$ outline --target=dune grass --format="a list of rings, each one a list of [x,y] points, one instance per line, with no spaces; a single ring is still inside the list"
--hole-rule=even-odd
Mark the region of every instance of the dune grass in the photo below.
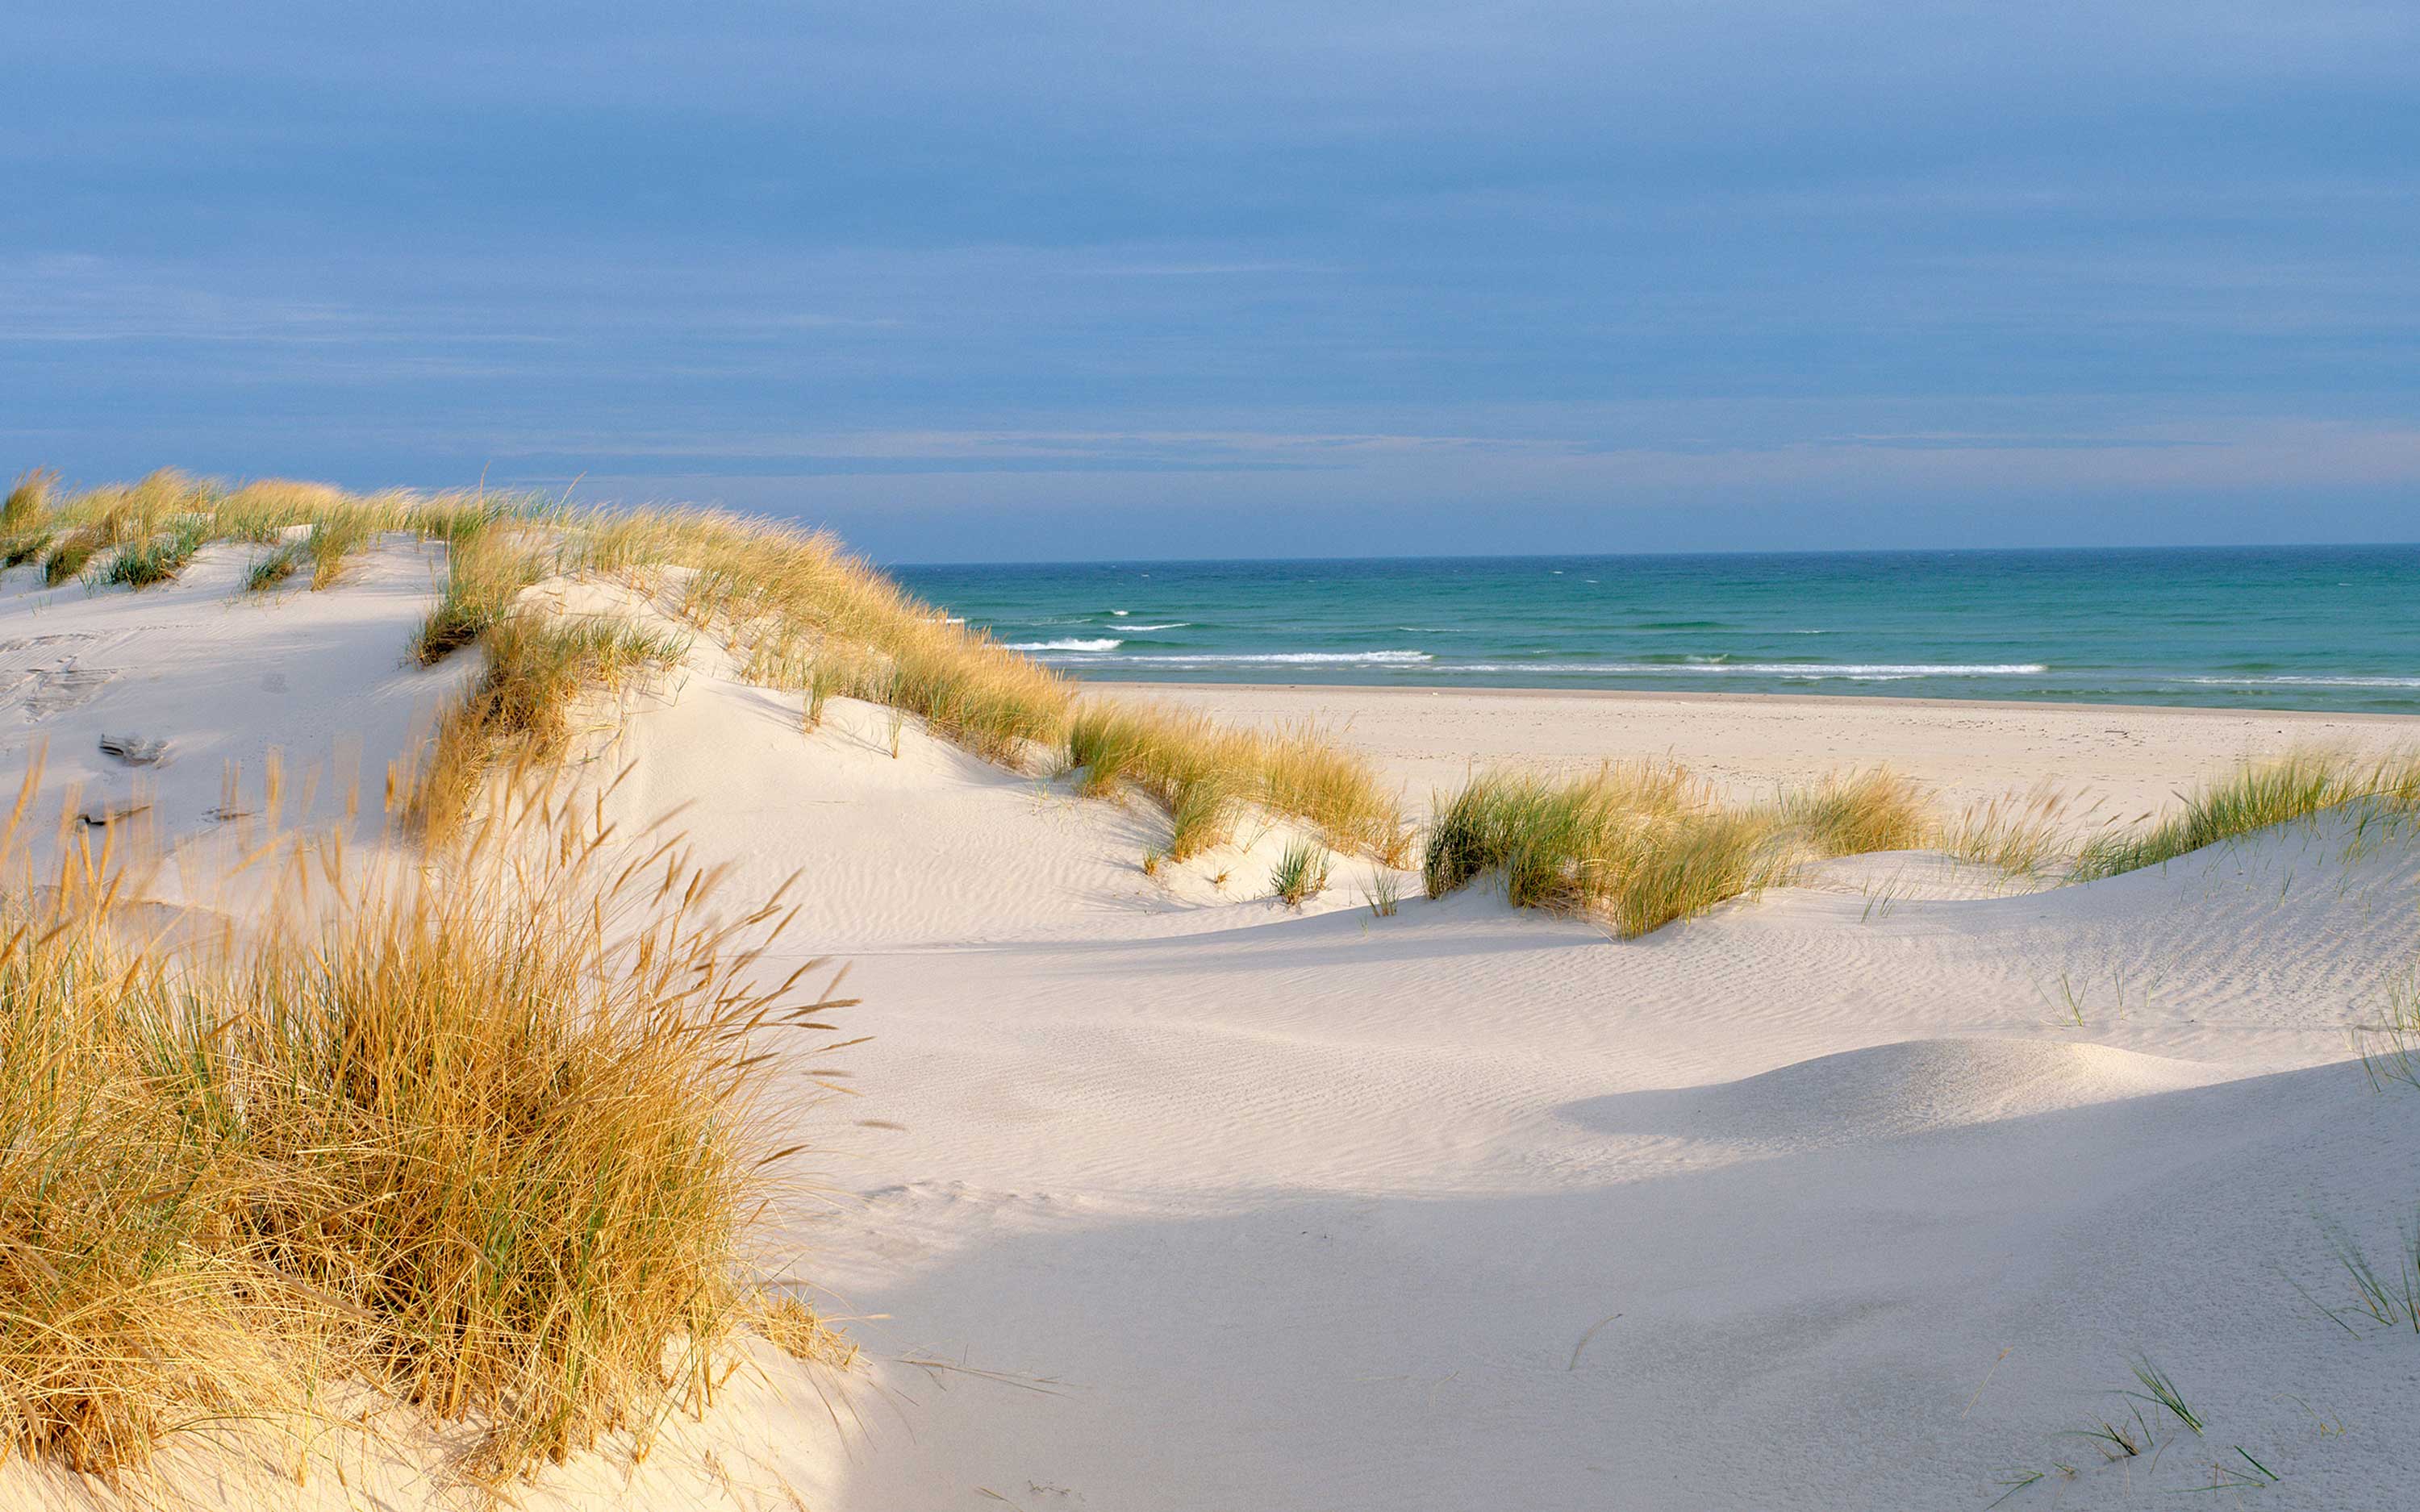
[[[1920,846],[1933,831],[1922,795],[1912,783],[1882,770],[1831,779],[1767,805],[1729,806],[1677,764],[1607,764],[1582,777],[1554,779],[1519,772],[1490,772],[1474,777],[1455,795],[1436,800],[1422,862],[1427,895],[1441,899],[1485,873],[1499,873],[1514,905],[1598,917],[1622,937],[1636,937],[1729,900],[1793,880],[1809,857]]]
[[[85,531],[78,531],[50,545],[43,560],[43,576],[46,586],[55,587],[80,576],[103,543],[96,534]]]
[[[116,885],[107,859],[75,852],[53,889],[12,891],[0,978],[0,1445],[106,1475],[140,1467],[177,1432],[239,1418],[302,1421],[322,1381],[351,1378],[474,1430],[460,1474],[495,1485],[622,1427],[642,1435],[669,1407],[703,1405],[728,1367],[729,1336],[758,1304],[742,1263],[789,1134],[759,1106],[771,1034],[827,1035],[839,1000],[801,989],[810,967],[766,990],[755,968],[786,919],[778,896],[725,923],[703,915],[713,883],[660,835],[626,853],[610,848],[595,811],[513,788],[429,868],[404,868],[281,912],[282,924],[174,959],[113,924]],[[298,890],[345,869],[297,847],[287,869]],[[12,812],[4,847],[17,857],[31,778]]]
[[[1993,868],[2011,877],[2040,877],[2062,869],[2069,858],[2066,840],[2068,801],[2047,784],[2022,796],[2010,795],[1969,805],[1943,828],[1937,841],[1943,851],[1960,859]]]
[[[233,540],[274,547],[246,575],[247,591],[275,588],[309,564],[315,590],[336,582],[347,561],[381,532],[405,532],[446,544],[449,565],[440,598],[413,640],[414,658],[430,666],[489,636],[530,586],[550,576],[595,573],[672,591],[684,618],[729,641],[751,679],[807,695],[803,723],[812,731],[831,696],[861,698],[918,717],[930,733],[1010,767],[1086,766],[1100,740],[1137,748],[1117,777],[1085,777],[1092,793],[1130,785],[1169,807],[1178,859],[1222,841],[1249,806],[1311,823],[1333,847],[1400,865],[1411,840],[1399,805],[1367,761],[1308,724],[1270,733],[1240,732],[1141,707],[1109,714],[1106,701],[1082,700],[1069,679],[936,612],[818,532],[698,509],[580,510],[531,497],[485,493],[352,495],[319,485],[269,479],[232,487],[163,471],[137,482],[57,498],[51,474],[27,474],[8,548],[42,556],[53,585],[79,577],[99,551],[147,542],[173,530],[173,543]],[[147,548],[119,557],[138,578],[167,558]]]
[[[293,577],[304,557],[302,542],[288,542],[278,547],[256,560],[246,576],[246,591],[252,593],[265,593],[280,587]]]
[[[1326,889],[1329,875],[1330,857],[1326,849],[1315,841],[1299,840],[1287,844],[1271,874],[1272,894],[1289,907],[1299,910],[1305,902]]]
[[[0,504],[0,532],[14,533],[28,531],[44,523],[49,517],[52,499],[57,488],[59,476],[54,470],[36,469],[20,474]]]
[[[1171,859],[1182,860],[1231,839],[1235,819],[1247,805],[1313,825],[1331,846],[1399,864],[1411,838],[1398,803],[1386,795],[1368,760],[1339,747],[1308,723],[1270,733],[1223,727],[1202,715],[1160,705],[1087,699],[1070,716],[1065,741],[1067,764],[1077,772],[1078,792],[1102,796],[1130,786],[1159,801],[1171,817]]]
[[[1884,767],[1825,778],[1814,786],[1784,795],[1780,818],[1820,855],[1832,856],[1923,848],[1932,843],[1939,829],[1923,790],[1913,781]]]
[[[484,637],[485,665],[476,680],[443,714],[423,766],[411,784],[407,810],[429,836],[449,834],[472,808],[486,775],[500,766],[551,767],[568,754],[574,735],[573,714],[582,697],[615,696],[677,666],[689,650],[686,638],[611,616],[555,617],[524,609],[489,625]]]
[[[102,582],[138,589],[172,579],[187,564],[205,541],[206,525],[198,519],[188,518],[164,533],[120,548],[102,576]]]
[[[52,501],[59,480],[54,471],[39,469],[20,474],[0,505],[0,566],[14,568],[42,556],[53,537]]]
[[[2420,805],[2420,762],[2409,756],[2364,759],[2337,750],[2300,749],[2273,760],[2254,761],[2187,796],[2182,810],[2149,826],[2097,837],[2080,851],[2070,872],[2075,881],[2096,880],[2158,865],[2208,847],[2356,802],[2372,801],[2404,811]]]
[[[414,639],[413,655],[423,665],[432,665],[478,641],[505,616],[521,592],[546,577],[550,560],[540,546],[498,519],[474,517],[450,523],[445,534],[449,548],[447,575],[438,604],[431,609]]]

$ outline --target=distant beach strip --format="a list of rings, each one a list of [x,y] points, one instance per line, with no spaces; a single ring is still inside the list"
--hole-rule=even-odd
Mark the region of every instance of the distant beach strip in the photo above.
[[[898,566],[889,569],[912,591],[1017,650],[1078,677],[1108,680],[1853,693],[1917,697],[2420,713],[2420,546]]]

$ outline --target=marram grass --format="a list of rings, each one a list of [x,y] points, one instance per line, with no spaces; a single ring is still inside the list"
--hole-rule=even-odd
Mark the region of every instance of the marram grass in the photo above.
[[[835,999],[802,989],[811,966],[760,986],[762,953],[786,921],[778,896],[727,922],[706,915],[713,882],[659,836],[627,851],[609,846],[598,814],[515,784],[431,868],[349,873],[337,856],[273,846],[292,884],[270,928],[179,957],[126,941],[110,859],[72,848],[52,888],[15,887],[0,956],[0,1445],[105,1475],[140,1468],[178,1431],[240,1418],[305,1423],[322,1380],[351,1377],[473,1429],[469,1477],[494,1485],[621,1428],[641,1431],[670,1407],[703,1405],[729,1365],[729,1337],[759,1306],[746,1270],[750,1220],[774,1190],[788,1132],[759,1103],[777,1036],[829,1037]],[[0,842],[19,870],[30,776]],[[772,1319],[791,1346],[832,1344],[785,1315]],[[387,879],[336,888],[312,879],[366,874]]]
[[[1594,772],[1560,780],[1520,772],[1483,773],[1435,804],[1422,863],[1428,896],[1441,898],[1487,873],[1499,874],[1513,905],[1596,917],[1623,937],[1637,937],[1734,898],[1793,880],[1808,858],[1923,844],[1931,832],[1921,795],[1904,780],[1882,771],[1831,780],[1771,805],[1730,806],[1718,801],[1711,788],[1671,764],[1606,764]]]
[[[2100,836],[2082,848],[2070,872],[2073,881],[2090,881],[2159,865],[2199,850],[2350,804],[2373,802],[2399,811],[2420,806],[2420,760],[2408,755],[2364,759],[2337,750],[2301,749],[2273,760],[2250,762],[2186,797],[2182,810],[2152,825]]]
[[[200,545],[226,539],[265,548],[245,579],[249,590],[275,589],[308,568],[312,589],[330,587],[352,557],[385,531],[443,542],[448,559],[439,598],[414,639],[412,656],[428,666],[482,642],[511,615],[524,590],[549,576],[597,573],[668,586],[688,621],[728,640],[752,679],[805,694],[802,723],[812,730],[833,695],[884,703],[981,756],[1007,765],[1092,768],[1094,750],[1112,748],[1118,758],[1082,781],[1095,794],[1132,786],[1168,808],[1171,857],[1182,859],[1226,840],[1249,805],[1311,824],[1334,848],[1400,865],[1411,840],[1399,802],[1366,760],[1308,724],[1270,733],[1233,730],[1163,710],[1081,699],[1070,680],[935,611],[819,532],[696,509],[582,510],[527,496],[479,493],[352,495],[319,485],[271,480],[231,486],[162,471],[136,483],[61,495],[52,473],[25,474],[0,517],[0,546],[43,561],[52,585],[79,578],[101,551],[117,550],[134,577],[149,582],[154,566],[179,567]]]

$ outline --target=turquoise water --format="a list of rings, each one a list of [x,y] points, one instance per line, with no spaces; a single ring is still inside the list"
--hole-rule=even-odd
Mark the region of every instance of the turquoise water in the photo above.
[[[1855,553],[907,566],[890,569],[912,592],[1080,678],[1827,693],[2420,713],[2420,547],[2389,547]]]

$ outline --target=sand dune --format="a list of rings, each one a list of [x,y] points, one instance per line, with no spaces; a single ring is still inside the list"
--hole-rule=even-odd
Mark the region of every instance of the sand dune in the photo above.
[[[2412,960],[2420,887],[2407,845],[2351,847],[2342,821],[2322,821],[2091,885],[2029,891],[1927,855],[1869,856],[1630,943],[1579,921],[1516,913],[1483,887],[1379,918],[1358,905],[1359,861],[1299,914],[1267,897],[1279,825],[1151,878],[1137,864],[1168,821],[979,762],[871,704],[835,701],[817,732],[705,643],[667,686],[599,716],[590,769],[630,772],[612,802],[631,822],[671,811],[742,897],[798,874],[799,946],[851,962],[857,1099],[828,1123],[819,1165],[837,1196],[782,1215],[784,1258],[829,1291],[871,1360],[829,1404],[795,1367],[771,1364],[638,1471],[600,1455],[549,1473],[535,1504],[909,1508],[1942,1507],[2152,1504],[2265,1465],[2261,1506],[2393,1505],[2419,1465],[2420,1341],[2322,1314],[2347,1293],[2322,1219],[2391,1257],[2412,1199],[2420,1094],[2379,1095],[2348,1047]],[[180,581],[136,594],[1,586],[12,761],[47,742],[50,789],[147,783],[163,841],[211,835],[226,763],[399,760],[458,671],[407,670],[401,649],[429,591],[427,559],[398,540],[330,592],[239,602],[240,553],[210,548]],[[1954,793],[2089,780],[2108,804],[2148,806],[2261,742],[2261,718],[2034,708],[1947,714],[1812,700],[1669,705],[1604,755],[1717,747],[1739,720],[1787,721],[1712,764],[1742,784],[1892,754]],[[1437,695],[1404,724],[1399,695],[1317,692],[1410,781],[1500,750],[1493,695]],[[2201,1435],[2151,1412],[2160,1456],[2111,1461],[2070,1432],[2127,1412],[2134,1357],[2168,1371],[2207,1421]],[[410,1504],[431,1494],[406,1432],[357,1481],[274,1491],[309,1504]],[[97,748],[121,730],[172,742],[169,761],[133,779]],[[11,1465],[0,1490],[39,1506],[65,1483]],[[1559,760],[1604,729],[1540,712]],[[2124,728],[2145,738],[2071,761],[2086,730]],[[1910,756],[1883,737],[1930,718],[1942,743]],[[1209,703],[1295,712],[1273,695],[1216,692]]]

